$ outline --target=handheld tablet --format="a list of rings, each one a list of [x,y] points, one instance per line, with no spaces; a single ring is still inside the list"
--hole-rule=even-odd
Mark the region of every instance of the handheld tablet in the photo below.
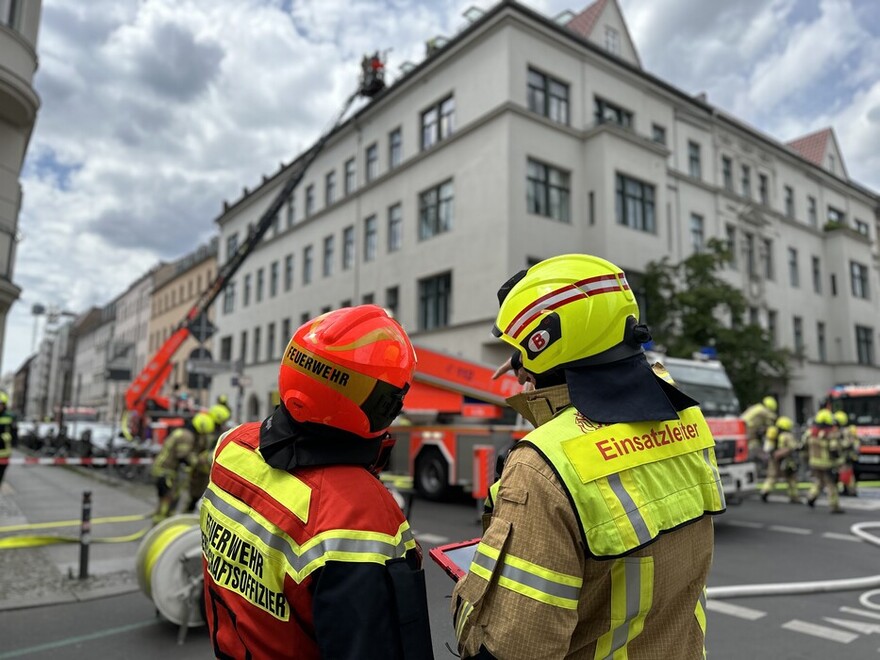
[[[455,581],[461,580],[467,574],[475,554],[476,548],[481,539],[477,538],[436,547],[429,550],[430,557]]]

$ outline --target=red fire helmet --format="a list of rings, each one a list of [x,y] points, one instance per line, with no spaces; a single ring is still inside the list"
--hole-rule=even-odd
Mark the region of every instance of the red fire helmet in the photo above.
[[[366,438],[378,437],[385,431],[402,409],[404,395],[412,382],[416,364],[415,352],[403,328],[380,307],[373,305],[361,305],[329,312],[307,322],[295,331],[283,355],[279,375],[279,392],[282,403],[295,420],[326,425],[347,431]]]

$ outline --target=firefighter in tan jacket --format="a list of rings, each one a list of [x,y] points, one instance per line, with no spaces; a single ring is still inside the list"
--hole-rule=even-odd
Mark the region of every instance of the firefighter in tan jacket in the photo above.
[[[621,269],[604,260],[586,255],[566,255],[544,261],[510,279],[499,292],[501,306],[493,333],[516,348],[513,368],[534,378],[536,389],[510,399],[511,405],[538,427],[512,448],[499,482],[493,488],[494,509],[467,575],[453,591],[452,612],[461,657],[485,659],[627,657],[693,659],[703,658],[706,619],[704,587],[712,559],[713,525],[710,515],[724,512],[725,502],[714,454],[714,441],[696,402],[654,373],[640,346],[651,338],[646,327],[638,324],[638,307]]]

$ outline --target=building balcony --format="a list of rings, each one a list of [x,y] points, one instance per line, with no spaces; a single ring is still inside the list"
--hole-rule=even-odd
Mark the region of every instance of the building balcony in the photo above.
[[[33,49],[18,32],[0,24],[0,118],[14,125],[30,129],[34,123],[40,102],[32,86],[33,77],[37,66],[37,57]]]

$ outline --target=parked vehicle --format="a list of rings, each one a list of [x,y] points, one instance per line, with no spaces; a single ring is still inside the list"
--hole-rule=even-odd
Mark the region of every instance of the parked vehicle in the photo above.
[[[860,443],[858,461],[853,467],[856,480],[872,475],[880,475],[880,385],[837,385],[829,391],[826,403],[830,403],[833,411],[842,410],[847,413],[849,424],[856,427]]]

